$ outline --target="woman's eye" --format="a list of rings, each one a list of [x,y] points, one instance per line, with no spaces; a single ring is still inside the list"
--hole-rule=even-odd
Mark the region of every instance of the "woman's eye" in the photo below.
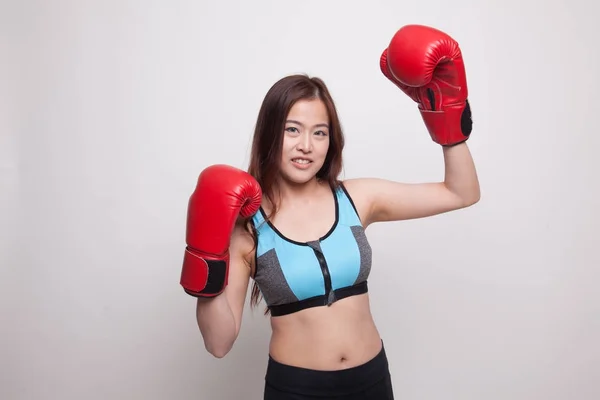
[[[298,132],[297,128],[293,127],[290,127],[286,128],[286,131],[293,133],[294,133]]]

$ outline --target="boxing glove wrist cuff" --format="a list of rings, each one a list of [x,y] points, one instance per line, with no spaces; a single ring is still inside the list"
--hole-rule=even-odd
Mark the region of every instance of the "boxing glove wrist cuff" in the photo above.
[[[219,258],[202,255],[195,251],[193,251],[188,247],[185,251],[180,283],[185,292],[195,297],[213,297],[221,294],[227,285],[228,279],[229,254],[225,254]]]
[[[453,106],[445,106],[443,111],[436,111],[426,110],[421,108],[420,112],[427,129],[433,141],[444,146],[452,146],[466,141],[470,136],[472,128],[471,113],[469,104],[467,100],[466,104]]]

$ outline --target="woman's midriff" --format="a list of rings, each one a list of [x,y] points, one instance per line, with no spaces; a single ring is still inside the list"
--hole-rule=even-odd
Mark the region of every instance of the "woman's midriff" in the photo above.
[[[381,350],[382,342],[378,331],[371,316],[368,294],[364,294],[343,299],[328,307],[314,307],[293,314],[271,318],[272,334],[269,351],[272,358],[281,363],[304,368],[319,370],[336,370],[349,368],[363,364],[375,357]]]

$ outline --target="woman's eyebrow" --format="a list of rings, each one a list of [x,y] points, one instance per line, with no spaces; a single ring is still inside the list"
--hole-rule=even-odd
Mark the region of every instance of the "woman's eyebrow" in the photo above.
[[[304,126],[305,125],[296,120],[286,120],[286,123],[293,123],[302,126]],[[329,125],[325,123],[320,123],[318,124],[317,124],[313,127],[322,127],[329,128]]]

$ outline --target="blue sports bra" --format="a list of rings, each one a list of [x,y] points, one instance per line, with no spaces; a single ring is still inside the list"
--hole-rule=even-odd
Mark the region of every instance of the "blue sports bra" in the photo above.
[[[262,206],[252,219],[257,237],[257,242],[254,279],[270,311],[272,316],[281,316],[312,307],[328,306],[340,299],[368,292],[367,281],[371,267],[372,252],[356,208],[344,186],[340,184],[333,192],[335,204],[335,222],[329,231],[321,238],[307,242],[297,242],[286,237],[268,220]]]

